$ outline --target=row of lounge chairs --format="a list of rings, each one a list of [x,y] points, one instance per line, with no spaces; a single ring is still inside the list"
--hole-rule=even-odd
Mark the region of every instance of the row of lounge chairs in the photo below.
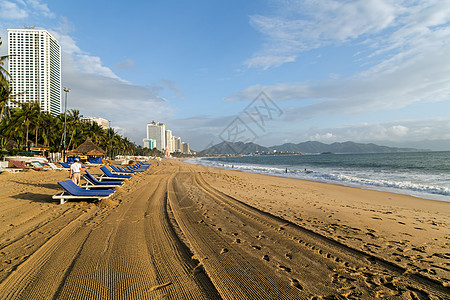
[[[0,168],[0,172],[7,171],[13,173],[29,169],[38,170],[36,171],[45,170],[69,170],[71,166],[67,166],[59,167],[51,162],[45,163],[45,164],[39,161],[33,161],[29,162],[29,166],[20,161],[16,160],[10,160],[9,162],[11,163],[12,167],[2,168]]]
[[[63,192],[52,196],[52,198],[60,201],[60,205],[69,200],[83,200],[90,199],[99,200],[111,197],[114,193],[116,188],[121,186],[124,184],[124,180],[131,178],[133,174],[145,171],[151,164],[136,163],[135,165],[130,166],[126,169],[131,173],[123,172],[123,168],[117,168],[111,164],[110,166],[112,170],[109,170],[106,166],[102,166],[100,169],[103,173],[97,178],[96,178],[86,170],[82,177],[87,181],[81,187],[77,185],[70,180],[63,181],[58,183],[64,190]]]

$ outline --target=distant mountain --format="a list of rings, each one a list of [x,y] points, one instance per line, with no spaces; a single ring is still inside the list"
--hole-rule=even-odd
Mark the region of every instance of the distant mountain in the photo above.
[[[315,141],[306,142],[295,144],[291,143],[270,147],[264,147],[254,143],[232,142],[223,142],[206,149],[198,153],[198,155],[212,155],[225,154],[229,155],[244,154],[267,153],[279,152],[290,153],[345,153],[380,153],[403,152],[408,152],[427,151],[425,150],[410,148],[403,148],[380,146],[372,143],[366,144],[350,142],[327,144]]]
[[[351,142],[350,141],[342,143],[337,142],[330,144],[325,144],[320,142],[314,141],[302,142],[304,143],[295,144],[289,143],[277,146],[270,147],[278,152],[305,153],[372,153],[378,153],[401,152],[410,152],[425,151],[413,148],[401,148],[382,146],[377,145],[372,143],[366,144]]]
[[[228,154],[232,155],[241,154],[253,154],[251,153],[274,152],[269,148],[265,147],[249,142],[250,143],[236,142],[227,142],[223,142],[218,144],[204,150],[198,153],[198,155],[207,155]]]

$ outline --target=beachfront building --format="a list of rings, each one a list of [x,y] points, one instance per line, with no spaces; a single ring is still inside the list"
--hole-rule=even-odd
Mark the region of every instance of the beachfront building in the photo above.
[[[148,140],[152,139],[155,140],[155,146],[151,149],[155,148],[160,151],[164,152],[166,148],[166,135],[165,124],[161,123],[157,123],[154,121],[151,123],[147,124],[147,138]]]
[[[104,119],[100,117],[82,117],[79,119],[83,122],[88,123],[97,123],[102,129],[107,130],[108,128],[108,120]]]
[[[167,150],[169,154],[175,152],[173,151],[174,147],[174,143],[173,139],[172,132],[171,130],[167,130],[165,131],[166,145],[166,150]]]
[[[184,154],[191,154],[189,147],[189,143],[183,142],[182,145],[182,151],[180,151]]]
[[[152,139],[148,139],[144,138],[143,141],[143,148],[153,149],[156,148],[156,140]]]
[[[173,137],[174,141],[174,152],[180,152],[180,153],[182,152],[182,148],[181,137]]]
[[[8,71],[12,77],[11,84],[12,94],[17,96],[13,99],[19,102],[24,102],[39,101],[41,110],[48,112],[55,116],[59,115],[61,111],[62,85],[61,80],[61,48],[57,40],[47,30],[39,30],[32,28],[26,28],[24,29],[8,29]],[[18,104],[9,101],[8,106],[12,108],[18,107]]]

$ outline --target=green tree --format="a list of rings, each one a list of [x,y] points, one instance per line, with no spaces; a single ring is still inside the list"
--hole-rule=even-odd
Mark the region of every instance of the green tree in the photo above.
[[[11,92],[10,85],[9,81],[11,77],[9,73],[7,71],[4,66],[4,61],[6,60],[7,56],[1,56],[0,59],[0,103],[1,107],[0,120],[2,119],[5,107],[9,99]],[[0,39],[0,46],[2,45],[2,41]]]
[[[39,114],[40,114],[40,106],[39,101],[31,101],[29,102],[16,102],[20,107],[15,110],[13,117],[13,122],[14,126],[18,129],[25,127],[25,146],[28,151],[29,149],[29,130],[31,124],[35,124]]]

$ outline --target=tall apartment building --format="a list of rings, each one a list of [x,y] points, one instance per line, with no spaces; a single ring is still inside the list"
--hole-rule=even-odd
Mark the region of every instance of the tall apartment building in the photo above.
[[[182,145],[182,153],[184,154],[188,154],[192,153],[190,151],[189,143],[187,143],[183,142]]]
[[[174,152],[173,148],[174,144],[172,133],[172,131],[170,130],[166,130],[165,133],[166,145],[167,151],[168,149],[169,154]]]
[[[58,42],[50,33],[45,30],[25,29],[8,29],[8,70],[12,78],[11,84],[12,94],[20,94],[13,99],[20,102],[40,101],[41,111],[46,111],[56,116],[61,113],[61,98],[62,93],[61,72],[61,48]],[[8,102],[8,107],[17,107],[18,105],[12,102]]]
[[[161,123],[157,123],[153,121],[152,123],[147,124],[147,140],[151,139],[155,140],[155,148],[160,151],[164,151],[166,148],[166,135],[165,124]]]
[[[174,152],[180,152],[181,154],[182,150],[181,137],[174,137]]]
[[[153,149],[156,148],[156,141],[153,139],[145,139],[144,137],[143,142],[143,148]]]

